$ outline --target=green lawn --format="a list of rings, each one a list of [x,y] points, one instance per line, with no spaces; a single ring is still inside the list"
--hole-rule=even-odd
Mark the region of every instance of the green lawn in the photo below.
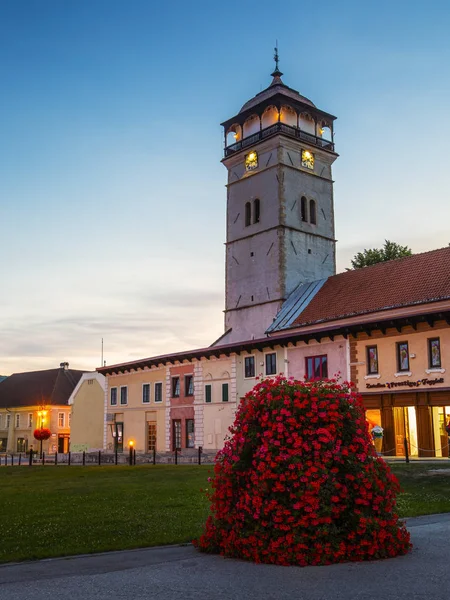
[[[208,486],[207,479],[212,466],[155,466],[69,467],[1,467],[0,475],[0,562],[21,560],[167,544],[189,542],[200,533],[208,508],[208,501],[200,491]]]
[[[168,544],[189,542],[200,533],[208,511],[208,501],[200,490],[208,487],[207,478],[213,468],[206,466],[156,466],[67,467],[0,467],[0,562],[42,558]],[[450,465],[413,463],[409,465],[395,464],[391,467],[400,480],[403,491],[398,500],[399,509],[402,517],[450,511]],[[436,475],[429,470],[439,470]]]

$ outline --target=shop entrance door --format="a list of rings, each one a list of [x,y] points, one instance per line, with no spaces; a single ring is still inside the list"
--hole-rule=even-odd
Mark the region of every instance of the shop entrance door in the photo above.
[[[69,442],[70,436],[66,434],[59,434],[58,437],[58,453],[68,453],[69,449]]]
[[[419,456],[416,414],[415,407],[396,407],[393,409],[394,415],[395,442],[396,456],[405,456],[404,440],[406,437],[409,456]]]
[[[450,406],[445,406],[443,407],[432,407],[432,416],[433,434],[435,450],[435,457],[449,457],[449,449],[448,436],[445,427],[450,418]]]

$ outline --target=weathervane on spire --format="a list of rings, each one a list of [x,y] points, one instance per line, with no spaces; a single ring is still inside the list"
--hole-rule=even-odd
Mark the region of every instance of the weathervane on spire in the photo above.
[[[275,69],[273,73],[271,74],[273,77],[280,78],[283,74],[279,69],[279,59],[278,46],[278,42],[276,39],[276,45],[274,49],[274,53]]]
[[[278,46],[278,42],[276,39],[276,45],[274,49],[274,60],[276,65],[276,69],[278,72],[279,68],[279,64],[278,66],[279,61]]]

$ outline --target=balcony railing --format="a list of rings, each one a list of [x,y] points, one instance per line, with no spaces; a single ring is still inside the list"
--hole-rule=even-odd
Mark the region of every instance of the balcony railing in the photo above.
[[[323,138],[306,132],[281,122],[278,122],[233,144],[225,148],[225,158],[260,141],[280,133],[296,139],[299,139],[317,147],[334,152],[334,143]]]

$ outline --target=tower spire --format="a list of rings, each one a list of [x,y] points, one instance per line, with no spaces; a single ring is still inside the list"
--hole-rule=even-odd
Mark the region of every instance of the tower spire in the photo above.
[[[274,78],[271,85],[274,85],[278,83],[282,83],[281,78],[281,76],[284,74],[280,71],[279,66],[278,41],[276,39],[276,45],[274,49],[274,53],[275,69],[270,75]]]

